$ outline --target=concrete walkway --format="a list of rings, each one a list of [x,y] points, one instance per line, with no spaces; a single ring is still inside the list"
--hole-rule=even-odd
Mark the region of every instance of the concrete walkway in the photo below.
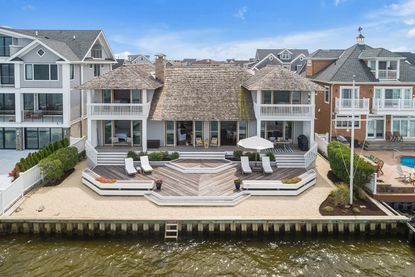
[[[234,207],[160,207],[142,197],[107,197],[99,196],[81,183],[81,172],[86,166],[86,161],[78,164],[74,173],[58,186],[54,187],[42,187],[31,193],[19,204],[17,210],[10,215],[2,218],[20,218],[43,219],[47,218],[62,219],[74,219],[143,220],[159,220],[174,219],[178,220],[209,219],[291,219],[328,218],[320,216],[319,207],[334,187],[327,179],[326,175],[329,168],[328,162],[318,156],[316,166],[319,173],[316,185],[298,196],[253,196]],[[37,211],[41,206],[45,207],[41,213]]]

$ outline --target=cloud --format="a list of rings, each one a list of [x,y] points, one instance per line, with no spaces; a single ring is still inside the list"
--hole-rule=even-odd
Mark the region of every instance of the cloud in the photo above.
[[[415,19],[408,19],[404,20],[404,23],[407,25],[415,25]]]
[[[131,52],[127,51],[122,51],[124,52],[116,53],[114,54],[116,59],[125,59],[129,56],[127,55],[131,55]]]
[[[334,5],[337,6],[341,4],[346,2],[348,0],[334,0]]]
[[[242,7],[238,9],[238,11],[234,14],[233,15],[233,16],[242,20],[245,20],[245,17],[248,10],[246,6],[242,6]]]
[[[415,28],[413,28],[409,30],[407,34],[408,37],[411,38],[415,38]]]
[[[22,10],[26,11],[30,11],[35,9],[36,8],[32,5],[29,4],[22,6]]]

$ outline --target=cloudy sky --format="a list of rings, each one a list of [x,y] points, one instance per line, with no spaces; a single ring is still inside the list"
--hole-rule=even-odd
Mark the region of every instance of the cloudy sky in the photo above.
[[[307,48],[311,51],[321,48],[344,48],[354,44],[358,26],[363,26],[363,33],[366,37],[366,43],[375,47],[383,47],[398,51],[415,51],[415,0],[293,0],[289,1],[265,0],[217,0],[203,1],[189,0],[105,1],[79,0],[63,1],[42,1],[0,0],[0,8],[3,12],[0,18],[0,25],[17,28],[46,29],[103,29],[114,52],[121,57],[131,53],[142,53],[151,55],[161,52],[166,54],[171,59],[194,58],[210,58],[217,59],[234,58],[245,59],[253,57],[257,48]]]

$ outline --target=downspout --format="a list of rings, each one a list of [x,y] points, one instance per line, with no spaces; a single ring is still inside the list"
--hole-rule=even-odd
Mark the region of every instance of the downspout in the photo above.
[[[328,139],[330,143],[332,136],[333,121],[332,123],[333,105],[333,84],[331,84],[330,87],[330,105],[329,122],[329,137]]]

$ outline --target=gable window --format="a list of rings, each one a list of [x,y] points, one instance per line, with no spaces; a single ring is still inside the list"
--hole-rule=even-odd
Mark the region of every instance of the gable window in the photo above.
[[[73,80],[75,76],[73,75],[75,75],[75,71],[74,64],[70,64],[70,79]]]
[[[336,128],[339,129],[346,129],[351,128],[352,124],[352,120],[351,122],[352,117],[350,116],[344,116],[336,115],[336,120],[335,118],[336,124]],[[360,116],[355,116],[354,126],[359,129],[360,127]]]
[[[102,57],[102,49],[101,45],[94,45],[92,49],[91,50],[91,56],[92,58],[96,58],[101,59]]]
[[[58,69],[56,64],[25,64],[25,80],[58,80]]]
[[[94,69],[94,76],[96,77],[100,76],[100,66],[99,64],[95,64],[93,65]]]
[[[290,54],[285,52],[284,54],[283,52],[280,56],[282,60],[288,60],[292,57],[291,56]]]
[[[41,58],[45,53],[45,51],[43,49],[39,49],[37,52],[37,53]]]
[[[1,76],[0,82],[1,84],[5,84],[10,85],[14,84],[14,64],[1,64],[0,67],[0,78]]]
[[[0,36],[0,56],[10,56],[10,45],[12,45],[12,37],[2,36]]]
[[[330,87],[328,86],[323,87],[325,88],[324,93],[324,101],[325,103],[329,103],[330,99]]]

